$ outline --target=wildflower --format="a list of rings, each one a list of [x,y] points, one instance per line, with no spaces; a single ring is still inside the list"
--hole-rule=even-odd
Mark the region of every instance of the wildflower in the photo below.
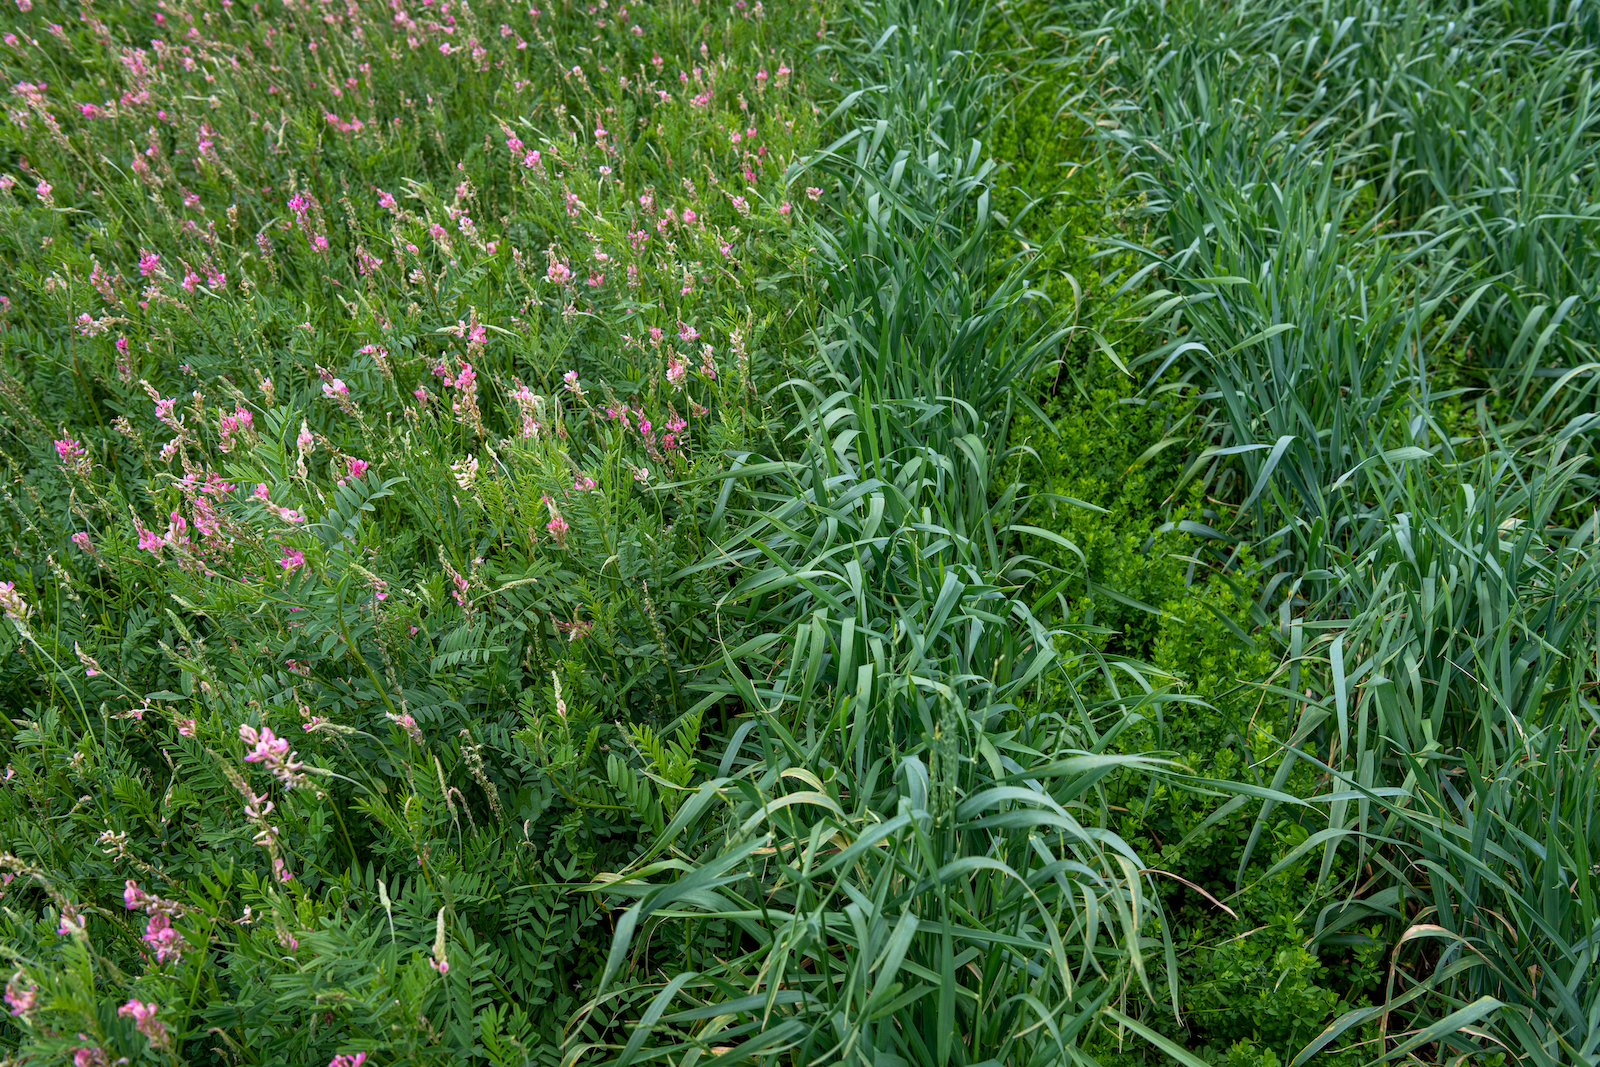
[[[552,260],[547,270],[547,278],[556,285],[565,286],[571,281],[573,274],[570,268],[559,262]]]
[[[136,880],[130,878],[125,881],[124,899],[126,909],[131,911],[144,909],[154,901],[158,899],[142,890]]]
[[[85,917],[81,916],[73,905],[67,904],[61,910],[57,931],[59,935],[64,937],[82,934],[86,928],[87,921]]]
[[[178,731],[181,736],[192,738],[196,737],[196,731],[197,727],[196,720],[192,718],[178,720]]]
[[[476,456],[470,455],[451,465],[452,472],[459,487],[463,490],[471,489],[476,479],[479,469],[479,462]]]
[[[245,762],[260,762],[287,787],[292,788],[305,784],[304,765],[296,760],[297,753],[291,751],[287,740],[274,735],[269,727],[262,726],[259,731],[247,724],[240,724],[239,737],[254,748],[245,756]]]
[[[433,944],[430,965],[442,975],[447,974],[449,968],[445,930],[444,910],[441,906],[437,914],[436,921],[436,936]]]
[[[0,609],[6,617],[18,623],[23,623],[31,613],[32,609],[15,590],[14,582],[0,582]]]
[[[156,912],[149,917],[142,940],[154,950],[156,963],[160,965],[179,960],[187,946],[181,934],[171,926],[169,918],[161,912]]]
[[[691,343],[697,340],[700,335],[697,329],[679,320],[679,339],[687,343]]]
[[[170,1038],[163,1023],[155,1017],[159,1009],[157,1003],[151,1002],[141,1004],[137,999],[131,999],[118,1009],[119,1016],[135,1018],[135,1028],[149,1040],[152,1048],[163,1049],[168,1045]]]
[[[87,531],[80,531],[75,533],[71,537],[71,541],[82,551],[91,555],[96,555],[97,551],[91,540]]]
[[[821,189],[817,187],[806,187],[806,193],[809,199],[816,202],[820,197],[822,193]]]
[[[791,205],[786,201],[781,204],[779,211],[780,215],[786,217],[791,214]]]
[[[41,203],[47,207],[53,206],[52,187],[48,182],[41,180],[36,187],[36,194]]]
[[[139,269],[142,276],[149,277],[160,271],[160,255],[146,250],[141,250],[139,262]]]
[[[395,198],[390,194],[380,189],[378,192],[378,201],[381,208],[393,212],[397,210],[397,204]]]
[[[546,505],[550,516],[550,521],[546,524],[546,528],[558,547],[564,547],[569,528],[569,524],[565,521],[555,503],[549,496],[545,495],[542,499]]]
[[[336,1055],[327,1067],[362,1067],[366,1059],[366,1052],[359,1052],[352,1055]]]
[[[106,1067],[108,1062],[107,1057],[103,1049],[98,1047],[79,1047],[74,1051],[73,1060],[73,1067]],[[81,1039],[85,1035],[79,1035]]]
[[[4,993],[4,1000],[10,1010],[10,1014],[15,1017],[30,1015],[37,1007],[38,988],[32,982],[28,982],[25,986],[21,984],[22,975],[19,971],[7,984]]]
[[[667,378],[670,384],[677,390],[683,387],[687,374],[687,365],[674,354],[669,359]]]
[[[165,543],[161,536],[153,531],[136,524],[136,528],[139,536],[138,546],[140,550],[148,551],[159,559],[161,558]]]
[[[305,558],[301,550],[292,550],[286,547],[283,551],[279,564],[284,570],[291,573],[305,565]]]
[[[199,275],[191,270],[187,270],[181,282],[182,287],[187,291],[192,293],[199,283],[200,279]]]
[[[586,474],[580,472],[575,478],[573,490],[580,493],[592,491],[597,488],[597,484],[595,480]]]
[[[59,457],[64,463],[75,458],[85,455],[85,450],[80,442],[70,437],[54,441],[54,445]]]
[[[567,635],[570,644],[592,632],[594,625],[593,620],[580,620],[575,615],[573,620],[569,622],[556,618],[555,623],[559,631]],[[565,716],[565,706],[563,702],[558,704],[558,710]]]
[[[325,383],[322,387],[323,395],[328,398],[332,399],[345,397],[349,395],[349,390],[347,386],[342,380],[335,378],[330,383]]]
[[[353,479],[360,478],[364,475],[369,468],[370,464],[364,460],[353,458],[349,458],[347,461],[348,476]]]

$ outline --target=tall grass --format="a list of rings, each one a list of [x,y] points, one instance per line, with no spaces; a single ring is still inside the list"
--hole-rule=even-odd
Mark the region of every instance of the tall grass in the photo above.
[[[1138,361],[1154,394],[1187,392],[1204,403],[1210,425],[1188,471],[1234,507],[1222,530],[1256,545],[1259,633],[1278,642],[1285,659],[1271,686],[1287,745],[1272,780],[1281,789],[1297,761],[1311,761],[1333,785],[1327,825],[1277,862],[1275,872],[1320,851],[1319,884],[1345,849],[1358,863],[1308,933],[1310,945],[1363,944],[1359,921],[1381,919],[1391,940],[1390,980],[1382,1003],[1348,1013],[1294,1060],[1298,1064],[1378,1023],[1370,1055],[1437,1060],[1494,1047],[1535,1063],[1594,1062],[1590,817],[1591,650],[1595,642],[1594,484],[1587,465],[1593,408],[1588,296],[1596,280],[1591,180],[1599,150],[1590,84],[1593,14],[1580,5],[1534,13],[1509,6],[1262,3],[1133,5],[1108,13],[1062,8],[1072,34],[1104,71],[1096,120],[1140,204],[1113,249],[1144,261],[1125,287],[1146,286],[1144,322],[1163,342]],[[1245,864],[1258,846],[1270,801],[1245,848]]]
[[[848,220],[819,245],[833,268],[815,335],[818,362],[808,380],[786,383],[801,410],[795,459],[750,455],[728,472],[751,502],[740,529],[695,569],[728,575],[719,612],[752,620],[761,635],[727,651],[719,691],[739,696],[746,711],[711,780],[688,799],[655,850],[601,888],[626,900],[604,979],[660,990],[612,1064],[698,1051],[710,1062],[944,1064],[1080,1062],[1086,1030],[1113,1021],[1181,1056],[1182,1050],[1119,1011],[1128,997],[1177,1002],[1171,937],[1143,862],[1115,832],[1097,785],[1109,775],[1158,769],[1154,761],[1107,752],[1119,728],[1164,699],[1159,679],[1134,663],[1094,664],[1070,631],[1045,626],[1033,606],[1049,602],[1054,579],[1020,549],[1031,538],[1059,536],[1027,525],[1025,488],[996,480],[1007,419],[1074,323],[1031,283],[1029,256],[998,260],[981,137],[995,99],[978,55],[982,10],[961,3],[893,2],[860,6],[841,57],[857,81],[836,113],[848,131],[795,175],[830,174]],[[654,943],[695,940],[722,926],[743,931],[741,948],[676,974],[654,963]],[[1066,702],[1041,703],[1046,681]]]

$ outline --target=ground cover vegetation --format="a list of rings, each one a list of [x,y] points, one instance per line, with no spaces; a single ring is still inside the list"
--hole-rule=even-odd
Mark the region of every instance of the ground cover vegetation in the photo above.
[[[880,2],[760,3],[82,4],[22,0],[3,44],[9,114],[0,131],[5,536],[0,938],[8,972],[0,1044],[14,1063],[1199,1064],[1600,1062],[1594,859],[1595,427],[1595,13],[1583,4]]]

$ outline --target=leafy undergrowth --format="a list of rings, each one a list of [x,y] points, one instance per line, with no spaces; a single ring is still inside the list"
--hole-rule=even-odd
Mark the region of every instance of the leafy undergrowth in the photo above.
[[[1403,4],[876,0],[837,4],[333,4],[200,2],[102,8],[23,0],[0,55],[10,94],[0,133],[0,446],[6,465],[0,744],[0,947],[10,966],[0,1044],[22,1062],[798,1064],[1141,1064],[1598,1063],[1592,660],[1600,582],[1592,472],[1596,22],[1587,10],[1505,2],[1460,12]]]

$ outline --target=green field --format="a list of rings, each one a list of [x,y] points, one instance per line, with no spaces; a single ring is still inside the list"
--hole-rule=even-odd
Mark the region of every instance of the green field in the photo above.
[[[1363,1067],[1370,1064],[1600,1066],[1600,185],[1600,11],[1586,0],[1150,0],[484,1],[6,0],[0,133],[0,705],[0,1067],[65,1064],[903,1067]]]

